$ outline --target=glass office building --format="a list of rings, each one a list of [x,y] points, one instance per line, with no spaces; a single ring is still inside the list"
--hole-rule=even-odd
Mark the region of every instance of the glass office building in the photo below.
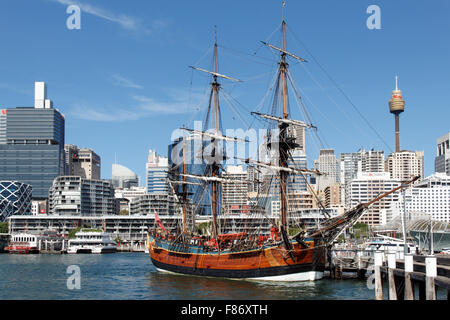
[[[32,187],[27,184],[15,181],[0,181],[0,222],[5,221],[9,216],[14,215],[31,215],[31,203]]]
[[[45,100],[45,107],[39,107],[35,99],[35,107],[19,107],[0,110],[0,180],[10,180],[23,182],[32,186],[32,199],[41,200],[48,198],[49,189],[56,177],[64,174],[65,170],[64,152],[65,120],[63,115],[56,109],[52,108],[50,100]]]

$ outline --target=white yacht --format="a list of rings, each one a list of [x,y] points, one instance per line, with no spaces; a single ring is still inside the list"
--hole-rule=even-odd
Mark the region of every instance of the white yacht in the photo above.
[[[380,236],[380,235],[363,244],[365,245],[365,250],[370,251],[377,251],[394,252],[400,254],[404,252],[404,244],[403,240],[385,236]],[[415,254],[419,247],[415,244],[407,242],[407,245],[409,253]]]
[[[109,235],[101,231],[89,230],[83,230],[76,232],[74,239],[70,239],[68,243],[67,253],[112,253],[117,251],[117,243],[111,239]]]

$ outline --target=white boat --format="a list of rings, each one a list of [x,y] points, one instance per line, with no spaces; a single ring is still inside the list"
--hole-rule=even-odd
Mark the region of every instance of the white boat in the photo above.
[[[364,250],[369,251],[375,251],[394,252],[401,258],[404,252],[404,247],[405,245],[403,240],[390,237],[386,236],[381,236],[381,235],[372,239],[364,244],[365,247]],[[406,244],[408,248],[408,253],[414,254],[418,251],[418,247],[416,244],[407,242]]]
[[[67,253],[112,253],[117,251],[117,243],[111,239],[111,238],[108,234],[101,231],[96,231],[92,230],[86,231],[81,230],[76,233],[74,239],[70,239],[68,244]]]
[[[5,247],[5,251],[12,253],[19,253],[24,254],[35,253],[39,253],[39,238],[37,235],[25,233],[17,233],[11,235],[11,238],[7,247]]]

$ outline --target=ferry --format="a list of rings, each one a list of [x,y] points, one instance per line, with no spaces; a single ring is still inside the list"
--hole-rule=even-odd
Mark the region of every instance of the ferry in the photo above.
[[[10,244],[3,249],[9,253],[29,254],[32,253],[39,253],[39,236],[31,234],[25,233],[15,233],[17,234],[12,234],[9,243]]]
[[[113,253],[117,251],[117,243],[111,239],[109,235],[105,232],[92,230],[86,231],[81,230],[75,234],[75,238],[69,240],[68,244],[67,253]]]

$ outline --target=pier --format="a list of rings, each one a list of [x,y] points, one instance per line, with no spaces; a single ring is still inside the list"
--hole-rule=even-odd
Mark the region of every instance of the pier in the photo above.
[[[329,272],[331,279],[343,279],[343,273],[349,273],[356,274],[357,278],[363,280],[374,274],[375,288],[375,296],[376,300],[382,300],[386,298],[389,300],[414,300],[417,298],[420,300],[436,300],[436,291],[438,287],[447,291],[447,300],[450,300],[450,256],[446,255],[427,255],[405,254],[397,252],[360,250],[356,248],[354,249],[332,249],[326,270],[330,271]],[[387,297],[383,297],[383,286],[387,286],[388,292]]]

